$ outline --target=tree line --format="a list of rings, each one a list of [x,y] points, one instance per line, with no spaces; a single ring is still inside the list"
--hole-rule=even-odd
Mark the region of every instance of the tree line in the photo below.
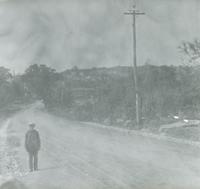
[[[132,67],[95,68],[89,69],[80,69],[76,67],[66,70],[62,72],[58,72],[49,66],[35,64],[29,66],[23,74],[15,75],[11,74],[8,68],[0,67],[0,111],[15,103],[27,103],[36,100],[42,100],[47,110],[65,116],[66,118],[84,121],[92,121],[110,125],[119,125],[128,126],[129,124],[133,125],[135,120],[135,101],[133,75]],[[147,64],[138,68],[138,75],[140,98],[140,106],[143,122],[148,122],[151,120],[160,120],[174,115],[194,117],[198,117],[200,106],[200,67],[180,66],[156,66]]]

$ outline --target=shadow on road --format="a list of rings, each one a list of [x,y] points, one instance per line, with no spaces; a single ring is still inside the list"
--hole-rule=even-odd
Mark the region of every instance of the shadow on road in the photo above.
[[[46,171],[50,170],[63,169],[61,168],[65,167],[65,165],[63,166],[54,166],[40,169],[37,171]],[[1,188],[0,187],[0,189],[1,189]]]
[[[0,189],[28,189],[23,183],[15,179],[11,180],[10,180],[4,183],[0,186]]]

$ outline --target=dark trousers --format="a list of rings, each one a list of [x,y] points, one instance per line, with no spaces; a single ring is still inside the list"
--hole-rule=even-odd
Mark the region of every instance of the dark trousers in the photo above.
[[[33,170],[35,171],[38,170],[38,152],[37,151],[35,152],[29,152],[29,167],[30,171],[34,171]]]

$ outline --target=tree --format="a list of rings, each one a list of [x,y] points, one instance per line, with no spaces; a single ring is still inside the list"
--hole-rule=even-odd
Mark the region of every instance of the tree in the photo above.
[[[35,64],[30,66],[27,68],[24,75],[23,76],[24,81],[31,92],[34,95],[38,98],[43,100],[45,104],[45,105],[49,105],[51,102],[51,90],[56,80],[57,81],[59,79],[59,75],[55,72],[55,70],[45,65],[39,65]]]
[[[187,59],[190,63],[199,63],[200,61],[200,41],[199,39],[195,39],[191,42],[186,41],[182,42],[182,43],[179,47],[180,50],[183,55],[185,55]]]
[[[11,83],[12,79],[12,74],[11,74],[9,69],[2,67],[0,67],[0,108],[4,108],[5,107],[13,101],[15,97],[13,93],[12,92],[12,87]]]
[[[2,67],[0,67],[0,84],[7,82],[12,78],[12,74],[11,74],[9,69]]]

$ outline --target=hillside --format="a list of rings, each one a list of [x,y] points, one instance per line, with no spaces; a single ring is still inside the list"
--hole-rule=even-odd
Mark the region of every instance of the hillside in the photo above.
[[[0,111],[4,111],[5,107],[9,106],[16,102],[24,104],[37,100],[42,100],[49,112],[66,117],[71,120],[86,121],[94,122],[98,123],[135,129],[135,90],[133,78],[133,71],[132,67],[125,67],[121,66],[109,68],[103,68],[81,69],[77,67],[62,72],[58,72],[54,69],[45,65],[34,64],[29,66],[22,75],[12,75],[7,68],[0,68]],[[149,127],[152,131],[159,130],[160,125],[164,124],[168,124],[174,121],[172,118],[176,115],[182,119],[199,119],[200,99],[200,70],[196,67],[181,66],[177,67],[173,66],[155,66],[147,64],[138,68],[139,95],[139,99],[142,127],[144,128]]]

